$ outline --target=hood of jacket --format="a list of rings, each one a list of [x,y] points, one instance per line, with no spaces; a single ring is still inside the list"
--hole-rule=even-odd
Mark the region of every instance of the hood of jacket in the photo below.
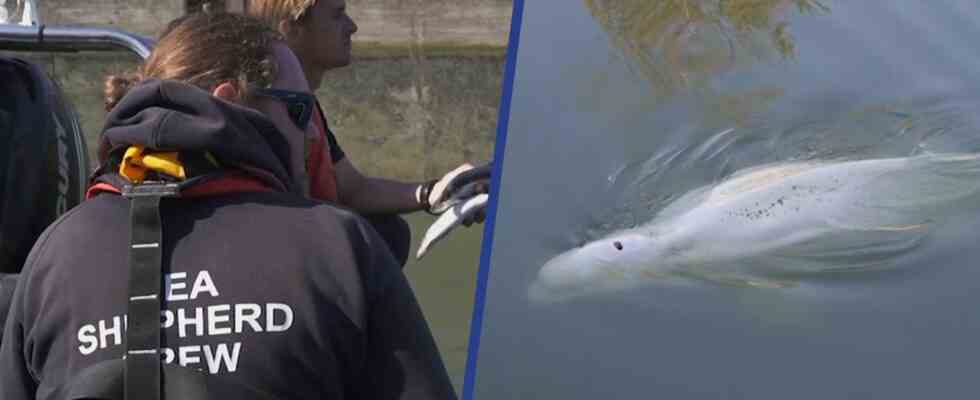
[[[115,174],[117,166],[105,165],[111,155],[120,153],[133,146],[141,146],[148,151],[208,154],[217,160],[222,168],[243,172],[276,190],[300,193],[300,186],[294,177],[299,175],[289,169],[291,153],[285,138],[270,120],[256,110],[220,99],[197,87],[176,81],[149,79],[132,88],[107,116],[99,147],[99,159],[102,166],[93,178],[93,182],[106,174]]]

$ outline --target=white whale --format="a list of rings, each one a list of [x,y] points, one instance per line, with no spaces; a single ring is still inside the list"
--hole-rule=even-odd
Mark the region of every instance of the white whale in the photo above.
[[[596,293],[620,291],[656,281],[667,282],[699,280],[744,286],[781,287],[795,284],[798,277],[831,271],[848,271],[882,267],[916,247],[935,223],[970,204],[966,200],[980,190],[980,154],[926,154],[913,157],[830,162],[795,162],[761,166],[736,173],[719,184],[696,189],[667,206],[645,225],[617,232],[554,257],[545,263],[529,290],[529,299],[535,302],[553,302]]]

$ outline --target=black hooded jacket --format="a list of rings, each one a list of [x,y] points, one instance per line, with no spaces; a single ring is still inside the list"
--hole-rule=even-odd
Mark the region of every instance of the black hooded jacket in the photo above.
[[[208,175],[220,178],[200,181],[193,197],[164,198],[160,207],[163,235],[164,308],[161,312],[163,362],[205,375],[209,380],[247,385],[276,399],[441,399],[456,398],[433,339],[404,275],[375,231],[358,216],[339,207],[306,199],[296,194],[285,141],[270,121],[257,112],[213,97],[198,88],[170,81],[151,81],[134,88],[108,117],[102,145],[103,155],[111,155],[134,144],[161,151],[210,152],[222,167]],[[128,200],[114,193],[122,179],[108,161],[94,179],[102,190],[55,222],[43,233],[30,254],[17,287],[0,352],[0,400],[65,398],[82,371],[124,356],[130,223]],[[218,397],[225,393],[217,383],[210,392]]]

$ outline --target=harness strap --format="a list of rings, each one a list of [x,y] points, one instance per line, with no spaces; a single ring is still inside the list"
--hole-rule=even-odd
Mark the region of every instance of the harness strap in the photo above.
[[[124,371],[124,398],[128,400],[144,399],[149,400],[159,400],[161,396],[161,360],[159,351],[161,340],[160,312],[162,303],[160,296],[162,267],[162,226],[159,207],[161,198],[178,196],[179,190],[178,184],[161,182],[145,182],[139,185],[130,185],[123,188],[123,196],[130,199],[131,231],[130,252],[129,292],[126,326],[126,349]]]

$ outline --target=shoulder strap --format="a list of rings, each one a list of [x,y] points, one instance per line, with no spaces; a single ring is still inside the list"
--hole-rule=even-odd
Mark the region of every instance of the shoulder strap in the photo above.
[[[128,400],[144,399],[149,400],[159,400],[161,396],[160,320],[161,300],[160,295],[162,259],[162,228],[159,207],[161,198],[178,196],[178,184],[161,182],[145,182],[139,185],[131,185],[123,187],[123,196],[130,199],[131,233],[129,288],[126,329],[126,351],[124,369],[124,398]]]

